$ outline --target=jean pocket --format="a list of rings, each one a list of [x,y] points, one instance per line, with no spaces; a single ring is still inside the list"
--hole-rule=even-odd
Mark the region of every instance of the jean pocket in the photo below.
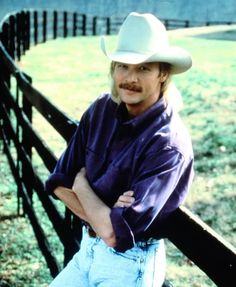
[[[143,253],[142,249],[137,248],[133,248],[128,250],[124,252],[119,252],[112,248],[109,248],[112,253],[117,256],[121,258],[127,259],[133,261],[137,262],[138,261],[139,261],[143,254],[141,253]]]

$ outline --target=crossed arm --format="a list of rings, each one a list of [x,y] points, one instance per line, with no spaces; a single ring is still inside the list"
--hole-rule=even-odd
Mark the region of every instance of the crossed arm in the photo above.
[[[61,187],[56,188],[54,192],[57,197],[76,215],[89,224],[98,235],[98,236],[102,238],[107,245],[111,247],[116,247],[116,237],[112,225],[111,221],[110,216],[111,209],[99,198],[91,188],[86,178],[86,172],[83,167],[77,175],[76,175],[72,189]],[[114,206],[115,207],[128,207],[134,202],[133,191],[128,191],[123,193],[118,199]]]

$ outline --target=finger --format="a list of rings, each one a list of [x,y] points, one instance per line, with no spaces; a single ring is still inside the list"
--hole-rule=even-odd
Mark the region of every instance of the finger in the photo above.
[[[117,201],[114,205],[114,207],[124,207],[124,204],[120,202]]]
[[[135,201],[134,197],[122,195],[122,196],[119,197],[118,201],[122,202],[133,203]]]
[[[85,167],[82,167],[79,172],[80,173],[84,175],[86,174],[86,170]]]
[[[128,191],[127,191],[122,194],[124,195],[133,196],[134,195],[134,191],[130,191],[132,190]]]
[[[86,176],[86,170],[83,166],[78,172],[79,173],[77,173],[75,178],[77,178],[77,179],[81,177],[81,176],[84,177]]]
[[[131,205],[131,203],[123,202],[119,202],[121,201],[117,202],[116,202],[114,206],[115,207],[119,207],[123,208],[126,207],[130,207]]]
[[[115,204],[114,207],[129,207],[134,203],[135,199],[132,197],[127,197],[129,198],[122,197],[124,198],[119,198]]]

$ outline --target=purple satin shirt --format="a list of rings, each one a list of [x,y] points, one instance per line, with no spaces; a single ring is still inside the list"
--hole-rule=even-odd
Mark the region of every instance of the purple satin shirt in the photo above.
[[[159,238],[166,218],[182,203],[185,198],[193,177],[193,154],[191,141],[189,135],[178,114],[162,98],[142,114],[134,118],[130,119],[124,104],[118,106],[111,98],[109,94],[104,94],[96,100],[84,114],[76,131],[69,144],[46,183],[46,189],[51,195],[57,186],[71,188],[76,174],[81,168],[85,166],[89,183],[95,192],[111,209],[111,220],[117,239],[116,250],[123,252],[133,246],[136,241],[145,240],[151,237]],[[134,191],[135,201],[130,208],[112,208],[119,196],[130,189]]]

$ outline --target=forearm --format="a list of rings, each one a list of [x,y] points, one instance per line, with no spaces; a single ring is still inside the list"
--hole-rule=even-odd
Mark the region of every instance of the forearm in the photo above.
[[[87,221],[87,217],[81,204],[79,200],[75,194],[72,190],[64,187],[60,187],[60,186],[54,190],[54,194],[70,209],[73,213],[82,219],[82,220]]]
[[[82,206],[85,211],[87,218],[87,220],[90,225],[98,235],[98,236],[102,238],[107,245],[111,247],[116,247],[116,239],[114,231],[112,225],[111,221],[110,216],[111,209],[99,198],[91,188],[86,179],[76,177],[74,184],[72,188],[76,194]]]

